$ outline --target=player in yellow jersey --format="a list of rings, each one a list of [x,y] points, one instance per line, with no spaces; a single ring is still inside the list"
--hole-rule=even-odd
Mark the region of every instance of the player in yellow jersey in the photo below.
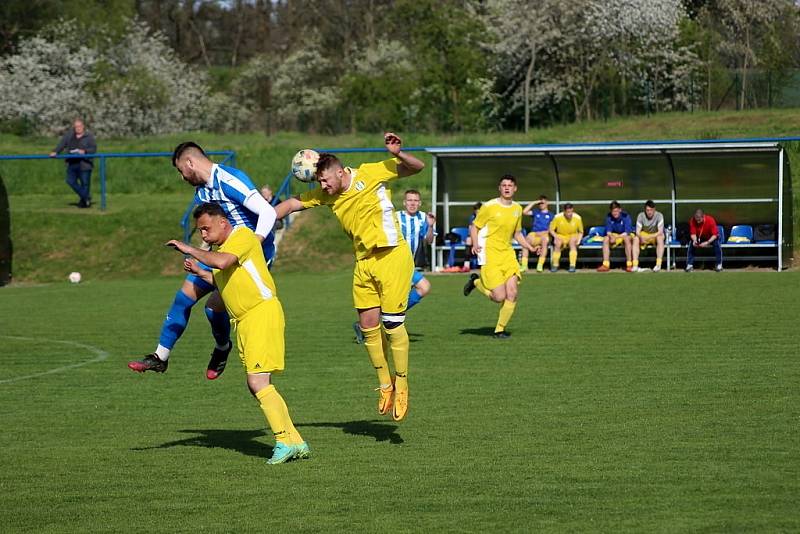
[[[409,341],[404,322],[414,265],[409,246],[405,242],[392,204],[389,183],[393,180],[418,173],[425,167],[423,162],[401,150],[402,140],[393,133],[384,134],[385,146],[393,158],[380,162],[364,164],[356,168],[345,167],[333,154],[322,153],[317,164],[316,176],[320,186],[297,197],[285,200],[276,207],[279,219],[290,213],[323,205],[328,206],[339,220],[345,233],[352,240],[356,260],[353,279],[353,298],[367,351],[378,376],[379,386],[378,412],[382,415],[392,411],[393,420],[400,421],[405,417],[408,409],[408,363]],[[386,352],[390,346],[396,375],[391,377]]]
[[[498,320],[493,335],[496,339],[505,339],[511,336],[505,329],[514,312],[518,293],[518,284],[521,278],[520,267],[511,244],[512,237],[524,248],[531,252],[537,251],[526,239],[521,232],[522,206],[512,200],[517,190],[516,178],[512,175],[507,174],[501,177],[498,188],[501,195],[483,204],[475,219],[470,226],[470,234],[472,243],[472,252],[478,256],[478,261],[481,266],[480,276],[473,273],[464,288],[465,297],[476,288],[493,301],[501,304]]]
[[[551,272],[557,272],[563,248],[569,247],[569,272],[575,272],[578,253],[578,247],[583,236],[584,230],[581,216],[574,212],[574,206],[570,203],[565,203],[563,211],[555,216],[550,224],[549,230],[553,240],[554,247],[551,258]]]
[[[229,315],[236,325],[239,354],[247,374],[247,385],[258,401],[275,438],[276,442],[269,464],[283,463],[294,458],[309,458],[310,449],[293,424],[284,400],[271,383],[271,374],[284,370],[284,316],[274,282],[267,268],[260,241],[253,231],[244,226],[232,227],[221,207],[215,203],[203,203],[193,211],[197,227],[206,243],[220,246],[216,251],[206,251],[172,239],[167,244],[194,258],[185,260],[184,268],[218,288]],[[199,266],[198,261],[213,269],[213,274]]]

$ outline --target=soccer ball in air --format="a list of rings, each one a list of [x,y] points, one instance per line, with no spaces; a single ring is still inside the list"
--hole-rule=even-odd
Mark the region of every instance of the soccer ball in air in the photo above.
[[[76,284],[80,282],[82,278],[80,273],[78,272],[71,272],[68,277],[68,278],[71,283]]]
[[[292,174],[299,180],[306,183],[315,181],[316,177],[316,166],[319,159],[319,153],[311,149],[305,149],[298,151],[292,160]]]

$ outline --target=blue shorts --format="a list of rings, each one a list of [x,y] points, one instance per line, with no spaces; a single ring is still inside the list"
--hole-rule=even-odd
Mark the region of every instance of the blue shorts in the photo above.
[[[262,248],[268,267],[271,267],[275,255],[274,234],[271,233],[262,243]],[[204,280],[200,277],[194,274],[187,275],[186,280],[194,284],[197,288],[206,293],[213,291],[216,287]],[[197,262],[200,268],[205,271],[212,271],[212,268],[200,262]]]
[[[423,273],[415,270],[413,273],[411,283],[412,287],[414,286],[422,280],[424,279]]]

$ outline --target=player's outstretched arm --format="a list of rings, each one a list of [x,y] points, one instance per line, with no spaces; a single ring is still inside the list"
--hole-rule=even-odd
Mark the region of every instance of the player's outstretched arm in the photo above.
[[[424,162],[415,157],[402,151],[402,142],[401,138],[392,132],[386,132],[384,135],[384,141],[388,151],[395,157],[401,161],[398,165],[398,177],[404,177],[416,174],[424,168]]]
[[[282,219],[291,213],[304,210],[305,208],[301,202],[298,197],[291,197],[278,204],[275,208],[276,213],[278,219]]]
[[[238,261],[238,257],[233,254],[202,250],[198,248],[176,240],[171,240],[164,245],[172,247],[181,252],[189,255],[208,266],[217,269],[224,269],[229,267]]]

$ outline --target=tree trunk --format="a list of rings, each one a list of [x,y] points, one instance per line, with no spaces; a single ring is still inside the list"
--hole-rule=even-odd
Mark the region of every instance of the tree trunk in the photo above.
[[[527,71],[526,72],[524,92],[525,108],[525,123],[524,132],[527,134],[530,128],[530,91],[532,79],[532,75],[535,65],[537,55],[535,46],[531,46],[531,56]]]

